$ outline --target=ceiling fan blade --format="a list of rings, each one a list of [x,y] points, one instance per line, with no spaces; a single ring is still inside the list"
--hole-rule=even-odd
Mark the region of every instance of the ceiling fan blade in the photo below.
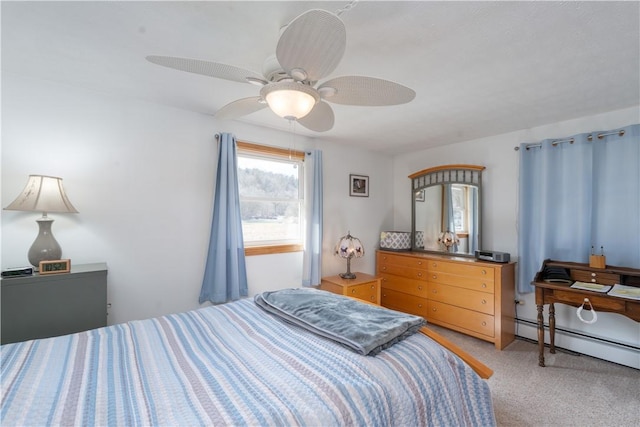
[[[171,68],[179,70],[207,76],[214,77],[237,82],[248,83],[247,77],[261,80],[265,80],[263,76],[250,70],[215,62],[185,58],[166,56],[160,56],[152,55],[145,57],[149,62]]]
[[[330,130],[334,124],[334,114],[330,105],[320,100],[314,107],[309,114],[302,118],[297,120],[301,125],[313,131],[322,132]]]
[[[347,105],[370,106],[382,106],[402,104],[412,101],[415,97],[415,91],[400,84],[385,80],[376,78],[361,76],[345,76],[332,79],[323,83],[318,87],[318,91],[322,94],[327,92],[327,96],[323,98],[329,102]],[[329,95],[333,92],[330,88],[335,89],[335,94]]]
[[[260,97],[249,97],[234,101],[220,108],[214,115],[217,118],[225,120],[226,119],[234,119],[258,111],[267,107],[267,103],[259,103]]]
[[[276,55],[279,63],[288,74],[292,75],[291,70],[302,69],[308,77],[303,80],[316,81],[330,74],[337,66],[344,54],[346,45],[346,30],[344,24],[340,18],[334,14],[325,10],[313,9],[302,14],[293,20],[285,29],[280,36],[276,50]]]

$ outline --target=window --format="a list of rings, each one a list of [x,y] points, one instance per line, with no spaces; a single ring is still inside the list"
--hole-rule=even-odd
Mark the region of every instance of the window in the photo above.
[[[304,213],[304,162],[304,153],[246,143],[238,141],[238,179],[243,235],[246,255],[300,251],[302,250]]]
[[[456,233],[465,234],[469,232],[469,210],[468,208],[469,204],[468,186],[452,184],[451,188],[455,230]]]

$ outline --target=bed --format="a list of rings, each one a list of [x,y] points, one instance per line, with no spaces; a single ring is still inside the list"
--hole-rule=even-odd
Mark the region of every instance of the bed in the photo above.
[[[374,355],[363,355],[324,336],[318,335],[269,313],[249,298],[229,303],[161,317],[115,325],[70,335],[3,345],[0,349],[2,395],[0,425],[5,426],[80,425],[155,426],[229,425],[390,426],[483,426],[496,425],[488,384],[462,360],[422,333],[412,334]]]

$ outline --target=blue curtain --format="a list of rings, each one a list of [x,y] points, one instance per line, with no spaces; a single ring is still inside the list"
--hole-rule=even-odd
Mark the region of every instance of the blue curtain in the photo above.
[[[445,226],[443,231],[449,231],[456,235],[455,224],[455,218],[453,204],[453,199],[452,184],[444,184],[444,189],[446,202],[445,209]],[[450,252],[458,252],[458,244],[454,243],[451,247]]]
[[[237,146],[235,137],[228,133],[222,133],[219,138],[218,151],[218,160],[212,224],[210,235],[210,241],[203,282],[199,299],[200,304],[208,300],[214,303],[221,303],[238,299],[248,295],[248,290],[240,209],[237,172]]]
[[[608,265],[640,268],[640,124],[614,130],[582,134],[560,140],[545,140],[535,144],[520,144],[520,166],[518,236],[519,266],[518,289],[520,293],[533,292],[531,282],[545,259],[551,259],[587,263],[593,245],[599,254],[602,245]],[[619,130],[625,131],[621,137]]]
[[[307,205],[305,214],[306,226],[305,248],[304,252],[302,286],[314,286],[320,284],[321,278],[321,263],[323,228],[323,185],[322,162],[322,153],[319,149],[305,154],[305,200]]]
[[[468,253],[474,254],[475,250],[479,250],[478,243],[479,218],[480,212],[480,208],[478,204],[478,189],[474,187],[468,187],[470,192],[470,206],[469,206],[471,218],[470,217],[469,242],[469,248]]]

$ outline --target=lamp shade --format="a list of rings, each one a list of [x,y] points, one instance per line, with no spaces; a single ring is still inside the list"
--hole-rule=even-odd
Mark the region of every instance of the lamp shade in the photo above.
[[[357,278],[355,274],[351,273],[350,268],[350,264],[351,258],[356,258],[364,256],[364,248],[360,240],[350,235],[350,232],[339,239],[335,247],[334,254],[342,258],[347,259],[347,273],[341,273],[340,276],[345,279],[352,279]]]
[[[266,101],[272,111],[279,116],[288,119],[300,119],[308,114],[319,100],[319,95],[315,89],[302,83],[290,82],[280,82],[264,86],[261,90],[261,95]]]
[[[78,212],[68,199],[63,187],[61,178],[41,175],[30,175],[27,183],[21,194],[10,204],[4,209],[8,210],[29,211],[40,211],[43,216],[37,221],[39,228],[39,233],[29,250],[28,255],[29,262],[37,269],[42,261],[61,259],[62,250],[51,231],[53,220],[47,217],[47,212],[74,213]]]
[[[30,175],[27,183],[21,194],[10,204],[5,209],[7,210],[53,212],[78,213],[67,197],[62,184],[62,178],[38,175]]]

